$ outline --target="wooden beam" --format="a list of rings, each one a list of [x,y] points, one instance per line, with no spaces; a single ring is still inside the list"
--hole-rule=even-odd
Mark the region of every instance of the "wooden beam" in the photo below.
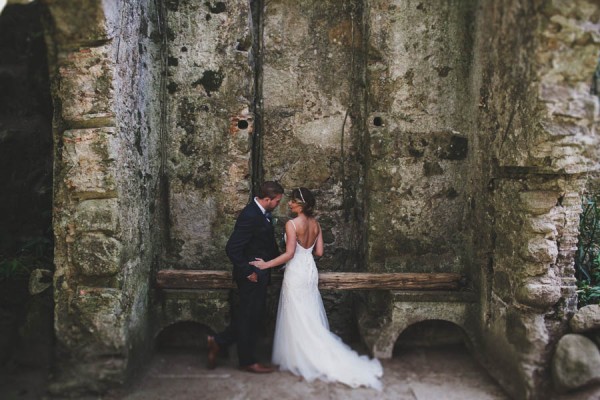
[[[319,277],[319,289],[349,290],[367,290],[374,289],[397,290],[457,290],[464,286],[464,279],[460,274],[454,273],[378,273],[356,272],[320,272]],[[169,289],[227,289],[236,287],[231,277],[231,272],[225,271],[190,270],[161,270],[157,273],[156,282],[158,288]],[[280,287],[284,274],[275,271],[272,275],[272,285]]]

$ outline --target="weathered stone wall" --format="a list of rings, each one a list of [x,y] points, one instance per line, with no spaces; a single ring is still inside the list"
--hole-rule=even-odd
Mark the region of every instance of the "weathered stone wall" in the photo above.
[[[57,376],[51,388],[53,392],[97,391],[123,381],[136,360],[141,361],[148,344],[148,334],[150,271],[160,252],[160,201],[159,197],[160,143],[161,136],[159,79],[161,71],[160,45],[150,40],[150,36],[160,37],[159,18],[153,2],[47,1],[48,16],[47,21],[48,40],[51,50],[51,76],[53,80],[55,162],[54,185],[55,275],[55,330],[57,341]]]
[[[318,263],[321,270],[349,271],[361,268],[362,222],[364,212],[362,201],[364,122],[364,74],[365,58],[363,54],[364,26],[362,2],[314,1],[307,2],[277,1],[268,3],[264,10],[263,23],[263,47],[259,72],[262,82],[262,113],[264,124],[261,140],[262,150],[260,155],[265,178],[279,180],[288,191],[301,186],[311,189],[316,196],[319,219],[324,233],[325,253]],[[354,329],[351,295],[339,293],[326,293],[324,297],[333,330],[345,337],[349,337]],[[289,215],[286,198],[279,211],[281,231]]]
[[[85,2],[47,0],[54,94],[56,275],[54,280],[60,373],[54,391],[99,390],[121,381],[149,340],[150,278],[155,267],[230,269],[223,250],[238,211],[249,201],[249,189],[261,179],[279,179],[287,189],[303,185],[316,191],[328,254],[319,262],[322,269],[386,271],[453,271],[467,273],[480,302],[457,298],[455,324],[480,330],[472,342],[496,378],[518,399],[541,396],[549,380],[549,361],[576,303],[572,260],[576,242],[580,192],[587,172],[597,167],[598,98],[588,93],[599,50],[598,7],[592,0],[527,2],[476,0],[435,4],[414,1],[322,2],[270,1],[196,2],[192,0]],[[156,301],[157,327],[191,319],[217,328],[225,324],[225,291]],[[337,293],[323,294],[334,331],[347,336],[353,326],[353,298]],[[409,324],[442,313],[452,297],[441,293],[427,303],[428,311],[411,306]],[[403,296],[386,292],[371,313],[403,310],[418,293]],[[286,216],[279,209],[280,229]]]
[[[470,166],[470,139],[473,134],[470,89],[470,71],[472,60],[475,1],[447,2],[435,5],[419,1],[372,1],[369,20],[368,103],[369,113],[368,128],[370,137],[368,175],[368,268],[373,271],[463,272],[469,261],[464,258],[466,229],[464,217],[469,198],[465,190],[466,178]]]
[[[473,201],[469,216],[473,237],[473,261],[481,266],[480,278],[482,310],[481,353],[491,365],[490,371],[512,395],[518,398],[539,398],[548,389],[550,359],[557,341],[565,331],[568,317],[576,307],[573,257],[576,247],[580,198],[585,172],[598,167],[597,143],[598,99],[590,94],[590,85],[599,50],[598,22],[600,11],[597,4],[589,1],[524,3],[519,1],[487,2],[482,3],[478,21],[476,55],[473,93],[478,99],[472,113],[477,115],[477,133],[474,137],[474,161],[477,168],[469,175]]]
[[[167,8],[168,92],[168,189],[169,235],[167,267],[211,269],[229,269],[230,265],[225,255],[224,248],[237,214],[247,203],[251,186],[250,153],[253,124],[252,112],[254,75],[251,66],[252,28],[248,1],[240,0],[225,2],[201,2],[190,0],[172,0],[165,3]]]

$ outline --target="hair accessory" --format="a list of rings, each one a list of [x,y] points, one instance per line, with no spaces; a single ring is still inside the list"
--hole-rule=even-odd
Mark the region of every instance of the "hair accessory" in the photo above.
[[[299,193],[303,203],[306,203],[304,198],[302,194],[301,188],[298,188]]]

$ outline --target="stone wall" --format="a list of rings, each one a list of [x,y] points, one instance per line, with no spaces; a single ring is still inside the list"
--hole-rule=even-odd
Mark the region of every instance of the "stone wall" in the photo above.
[[[91,1],[47,2],[47,39],[50,50],[50,73],[53,80],[55,163],[54,175],[55,289],[55,332],[57,340],[57,376],[50,389],[54,393],[103,390],[108,386],[124,381],[128,371],[148,353],[150,272],[160,252],[160,191],[159,182],[161,142],[159,77],[161,73],[160,41],[152,42],[151,37],[160,37],[159,16],[153,2],[126,1],[117,3]]]
[[[229,269],[230,265],[224,252],[224,248],[238,213],[249,200],[251,183],[250,156],[253,128],[254,75],[251,67],[252,37],[251,11],[247,0],[224,2],[201,2],[190,0],[165,1],[167,11],[168,91],[168,153],[167,162],[169,237],[166,267],[213,269]]]
[[[473,292],[453,306],[462,310],[453,322],[468,329],[477,353],[495,376],[516,398],[537,398],[548,388],[550,357],[576,305],[573,263],[584,175],[598,166],[597,140],[598,98],[588,91],[599,51],[598,6],[590,0],[533,2],[477,0],[432,5],[416,1],[324,2],[262,1],[198,2],[192,0],[84,2],[46,0],[55,112],[54,125],[55,151],[54,196],[56,329],[60,373],[53,391],[99,390],[123,380],[135,361],[141,361],[154,329],[185,319],[222,327],[226,292],[167,297],[151,306],[150,279],[155,268],[230,269],[223,250],[237,214],[250,198],[250,189],[263,179],[278,179],[289,189],[302,185],[315,190],[327,249],[319,266],[329,270],[460,272],[468,275]],[[355,314],[352,295],[324,293],[334,331],[350,336]],[[370,314],[399,311],[419,294],[385,293]],[[441,293],[426,301],[430,314],[441,313],[452,296]],[[409,324],[428,319],[427,312],[414,305]],[[286,217],[283,207],[278,216],[280,230]],[[389,348],[400,333],[394,329]],[[150,329],[152,311],[157,319]]]
[[[598,98],[589,94],[591,79],[596,66],[600,43],[598,33],[599,7],[591,1],[526,3],[515,1],[483,2],[478,19],[476,54],[473,94],[477,100],[471,112],[477,115],[477,133],[474,137],[474,156],[476,168],[470,175],[473,203],[468,216],[472,223],[473,262],[479,263],[482,309],[480,354],[491,364],[490,371],[512,395],[518,398],[538,398],[548,390],[550,359],[557,341],[565,331],[568,318],[576,308],[573,256],[576,249],[580,196],[586,172],[598,167],[597,143]]]
[[[371,4],[369,21],[368,102],[369,115],[368,128],[370,137],[368,175],[368,266],[371,271],[464,272],[469,262],[464,258],[467,229],[464,219],[469,194],[465,191],[466,179],[472,157],[470,157],[473,114],[468,112],[472,100],[470,96],[470,76],[473,50],[475,1],[449,2],[434,5],[419,1],[375,1]]]

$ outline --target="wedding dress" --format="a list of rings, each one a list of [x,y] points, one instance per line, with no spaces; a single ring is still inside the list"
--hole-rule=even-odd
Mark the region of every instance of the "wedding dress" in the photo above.
[[[383,373],[379,360],[359,355],[342,341],[339,337],[331,332],[318,288],[318,273],[312,252],[315,243],[309,248],[304,248],[297,242],[294,257],[286,264],[279,304],[274,341],[272,361],[282,370],[289,371],[310,381],[317,379],[329,382],[340,382],[353,387],[366,386],[381,390],[382,385],[379,379]]]

